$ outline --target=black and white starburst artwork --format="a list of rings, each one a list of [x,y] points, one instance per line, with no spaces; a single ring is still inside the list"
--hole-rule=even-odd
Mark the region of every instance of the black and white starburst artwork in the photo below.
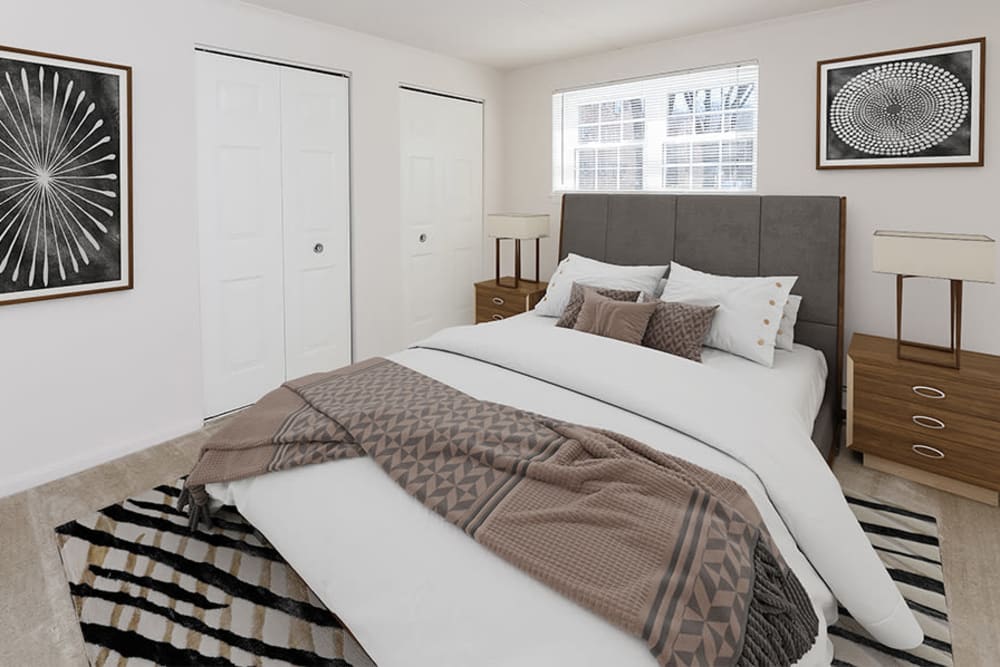
[[[129,163],[121,153],[129,149],[127,127],[127,69],[89,63],[85,66],[53,57],[30,58],[20,53],[0,50],[0,303],[129,287],[131,280],[128,253],[130,249],[127,171],[121,168]]]

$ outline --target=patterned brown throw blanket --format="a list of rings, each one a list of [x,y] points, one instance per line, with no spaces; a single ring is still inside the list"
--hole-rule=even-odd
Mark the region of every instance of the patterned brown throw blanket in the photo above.
[[[804,590],[772,544],[758,512],[745,491],[736,483],[618,434],[569,424],[503,405],[481,401],[389,360],[375,359],[326,374],[314,375],[285,384],[240,416],[206,445],[187,482],[192,522],[206,518],[205,483],[233,480],[335,459],[369,456],[412,496],[513,565],[633,635],[642,638],[661,665],[789,665],[801,657],[814,643],[820,623]]]

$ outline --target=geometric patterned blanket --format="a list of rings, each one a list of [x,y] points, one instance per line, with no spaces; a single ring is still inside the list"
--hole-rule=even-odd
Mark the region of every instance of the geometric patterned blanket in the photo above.
[[[644,642],[661,665],[791,665],[813,645],[820,623],[804,590],[773,545],[760,516],[745,490],[734,482],[622,435],[566,423],[508,406],[481,401],[399,364],[380,358],[286,383],[238,417],[207,444],[187,482],[185,498],[193,525],[208,518],[204,483],[228,481],[325,461],[368,456],[413,497],[511,564]]]

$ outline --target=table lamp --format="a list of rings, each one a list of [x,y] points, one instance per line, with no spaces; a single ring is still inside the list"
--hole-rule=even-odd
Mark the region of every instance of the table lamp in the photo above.
[[[873,246],[873,271],[883,273],[896,274],[896,334],[897,358],[959,369],[961,352],[963,281],[995,283],[995,240],[983,235],[925,232],[875,231]],[[902,340],[902,316],[904,279],[912,277],[936,278],[950,280],[950,294],[951,298],[950,325],[951,345],[946,347]],[[933,351],[915,355],[914,348]]]
[[[489,214],[486,221],[486,234],[490,237],[496,239],[496,264],[495,279],[498,286],[517,288],[521,281],[521,240],[535,240],[535,280],[526,282],[539,282],[539,252],[540,246],[539,239],[548,236],[549,224],[549,216],[545,214]],[[515,254],[514,259],[515,265],[513,285],[501,283],[501,240],[510,239],[515,240]]]

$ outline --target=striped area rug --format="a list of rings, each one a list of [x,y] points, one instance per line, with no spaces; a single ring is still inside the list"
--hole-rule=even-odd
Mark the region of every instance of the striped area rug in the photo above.
[[[324,665],[335,667],[374,667],[370,659],[334,614],[330,613],[264,538],[236,512],[224,508],[214,517],[215,528],[188,533],[185,516],[176,508],[182,482],[161,486],[56,529],[60,550],[91,666],[139,664],[244,666],[266,664]]]
[[[265,664],[325,665],[333,667],[375,667],[371,660],[333,613],[329,612],[268,542],[236,512],[224,507],[215,515],[215,528],[188,533],[184,514],[175,508],[183,480],[161,486],[56,529],[60,552],[92,666],[142,664],[239,666]],[[841,608],[839,622],[829,628],[837,667],[881,667],[886,665],[953,666],[936,518],[855,494],[847,500],[925,632],[925,644],[911,652],[893,650],[876,642]]]
[[[875,499],[855,494],[846,498],[866,534],[924,630],[925,642],[913,651],[899,651],[879,644],[841,607],[839,621],[828,630],[835,649],[834,665],[841,667],[880,667],[888,665],[914,665],[924,667],[949,667],[953,665],[948,615],[942,568],[937,521],[934,517],[883,503]]]

